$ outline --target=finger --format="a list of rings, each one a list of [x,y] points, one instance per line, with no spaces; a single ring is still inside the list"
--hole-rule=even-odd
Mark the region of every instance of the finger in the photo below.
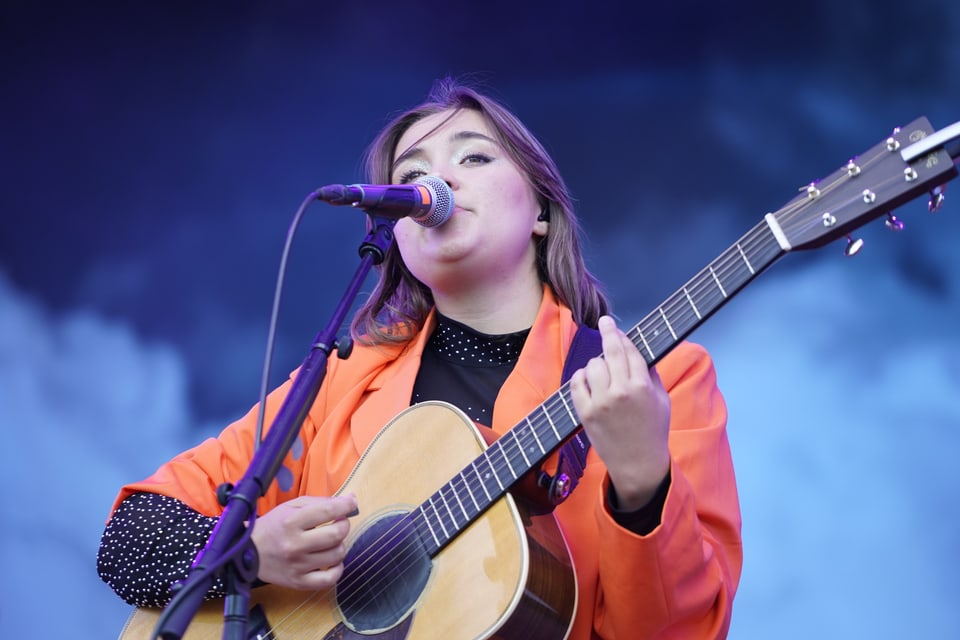
[[[346,546],[341,543],[331,548],[323,550],[312,552],[303,557],[302,564],[308,571],[323,570],[342,564],[346,556],[347,552]]]
[[[590,391],[585,368],[583,368],[574,372],[569,381],[569,386],[574,406],[582,415],[582,411],[590,400]]]
[[[353,494],[331,497],[332,504],[331,505],[333,518],[345,518],[354,517],[359,514],[359,508],[357,496]]]
[[[568,385],[572,396],[576,397],[578,395],[587,395],[587,390],[585,372],[583,368],[582,368],[575,371],[571,376],[568,382]]]
[[[607,315],[601,317],[598,321],[598,328],[601,334],[604,358],[607,362],[612,377],[617,380],[629,380],[633,375],[644,372],[647,366],[637,344],[618,326],[612,316]]]
[[[591,397],[606,390],[610,386],[611,380],[611,372],[608,367],[608,364],[604,357],[596,357],[589,360],[583,371],[588,392]]]
[[[628,361],[626,339],[623,333],[619,330],[611,316],[602,316],[598,322],[598,329],[600,330],[604,357],[609,374],[612,379],[621,379],[630,376],[630,365]]]
[[[616,332],[620,345],[623,358],[623,367],[622,371],[626,373],[628,379],[634,378],[647,379],[649,366],[639,347],[623,330],[616,328]],[[620,372],[619,363],[614,364],[615,371]]]
[[[298,587],[305,590],[324,590],[334,586],[343,574],[344,567],[341,563],[337,565],[325,568],[317,569],[303,574]]]
[[[648,375],[649,365],[640,350],[637,344],[632,341],[625,333],[621,332],[622,339],[624,342],[624,349],[626,362],[631,376],[641,376],[645,377]]]
[[[350,526],[349,522],[345,518],[320,525],[303,533],[304,549],[310,552],[325,552],[329,550],[337,548],[343,544],[349,532]]]
[[[346,496],[326,497],[315,497],[305,496],[298,506],[301,511],[297,516],[297,522],[306,530],[326,524],[351,517],[358,512],[356,496],[351,494]]]

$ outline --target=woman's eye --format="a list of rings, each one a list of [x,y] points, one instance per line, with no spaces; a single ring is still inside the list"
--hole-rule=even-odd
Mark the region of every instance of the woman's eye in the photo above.
[[[466,156],[462,161],[463,164],[484,164],[490,162],[491,158],[485,154],[479,153],[474,153]]]
[[[410,169],[400,174],[399,179],[396,181],[400,184],[405,184],[410,182],[424,175],[426,175],[425,172],[419,169]]]

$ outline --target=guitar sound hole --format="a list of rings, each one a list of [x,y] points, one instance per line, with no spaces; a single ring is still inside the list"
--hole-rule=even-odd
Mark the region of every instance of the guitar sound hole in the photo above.
[[[357,538],[344,560],[345,570],[337,585],[337,603],[349,627],[361,632],[386,629],[397,624],[409,613],[428,582],[432,566],[431,561],[413,525],[400,514],[393,514],[376,521]]]

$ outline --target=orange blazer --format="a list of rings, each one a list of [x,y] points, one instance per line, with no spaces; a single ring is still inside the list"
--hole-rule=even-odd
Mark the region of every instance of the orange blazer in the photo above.
[[[731,455],[726,434],[726,409],[709,355],[702,347],[684,341],[656,366],[671,399],[671,482],[659,527],[642,537],[616,525],[605,502],[608,479],[602,460],[591,450],[588,466],[577,490],[554,511],[574,559],[579,590],[578,607],[570,639],[717,638],[726,636],[742,562],[739,507]],[[298,495],[331,495],[339,489],[376,433],[409,404],[424,345],[435,323],[432,313],[423,330],[402,346],[357,346],[348,360],[331,358],[323,385],[276,480],[257,504],[260,514]],[[146,480],[123,487],[113,508],[132,493],[143,491],[170,495],[209,517],[222,513],[214,491],[220,483],[241,479],[253,453],[257,407],[215,437],[171,459]],[[564,360],[576,330],[571,314],[546,287],[540,310],[516,365],[496,400],[491,428],[498,436],[509,430],[559,388]],[[264,424],[270,425],[292,383],[290,379],[268,396]]]

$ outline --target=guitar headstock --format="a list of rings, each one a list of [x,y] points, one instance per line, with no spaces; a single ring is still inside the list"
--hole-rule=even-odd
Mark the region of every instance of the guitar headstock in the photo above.
[[[896,129],[890,137],[850,161],[833,173],[802,188],[800,194],[772,215],[791,249],[812,249],[847,235],[853,230],[940,185],[958,173],[949,153],[941,147],[907,162],[902,157],[901,150],[933,134],[934,130],[926,118],[918,118],[906,126]]]

